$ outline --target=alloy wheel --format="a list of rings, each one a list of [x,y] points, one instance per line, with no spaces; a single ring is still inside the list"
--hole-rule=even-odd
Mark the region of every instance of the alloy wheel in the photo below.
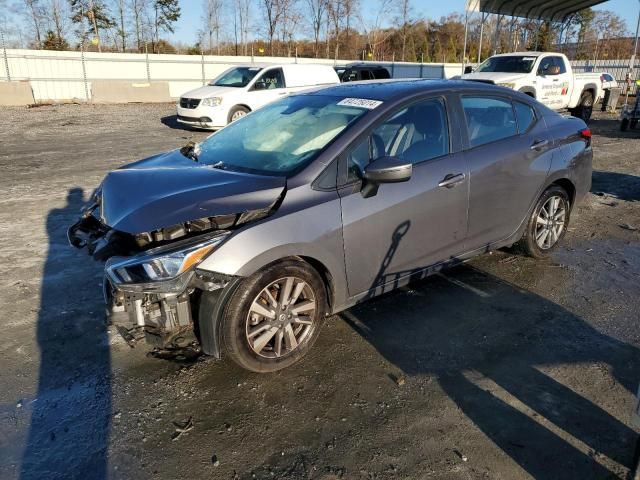
[[[543,250],[547,250],[553,247],[559,239],[564,229],[567,212],[565,200],[559,196],[550,196],[540,210],[536,219],[535,236],[536,242],[539,248]]]
[[[316,318],[317,307],[314,292],[307,282],[297,277],[285,277],[272,282],[257,295],[251,304],[246,320],[246,338],[249,346],[257,355],[267,358],[278,358],[288,355],[299,347],[311,334],[317,323]]]

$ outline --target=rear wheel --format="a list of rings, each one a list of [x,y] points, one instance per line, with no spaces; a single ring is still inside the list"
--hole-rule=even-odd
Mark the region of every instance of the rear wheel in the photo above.
[[[543,258],[555,248],[566,232],[569,221],[571,209],[570,201],[566,191],[562,188],[554,185],[547,189],[540,197],[529,220],[525,233],[519,243],[520,247],[529,255],[535,258]]]
[[[593,94],[589,91],[584,91],[581,96],[579,105],[572,111],[572,115],[582,119],[585,123],[589,122],[593,111],[594,99]]]
[[[222,337],[225,348],[231,359],[243,368],[256,372],[273,372],[289,366],[301,359],[309,350],[315,342],[325,315],[327,302],[324,284],[315,270],[302,262],[284,261],[269,266],[243,281],[230,299],[225,309],[222,327]]]

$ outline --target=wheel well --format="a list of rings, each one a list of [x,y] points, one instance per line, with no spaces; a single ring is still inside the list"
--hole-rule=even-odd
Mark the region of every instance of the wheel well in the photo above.
[[[316,259],[312,257],[302,256],[297,257],[293,257],[301,260],[308,264],[319,274],[322,279],[326,289],[328,306],[331,308],[334,302],[334,291],[333,280],[331,274],[324,264]]]
[[[528,90],[522,89],[524,90],[520,90],[519,92],[524,94],[533,98],[535,98],[535,93],[533,91],[529,90]]]
[[[595,102],[595,90],[591,88],[586,88],[583,92],[581,96],[585,94],[583,93],[590,93],[592,97],[592,98]]]
[[[252,111],[250,107],[248,105],[244,104],[235,104],[231,109],[235,108],[236,107],[242,107],[248,110],[248,111]]]
[[[558,179],[551,184],[559,186],[565,190],[570,198],[571,206],[573,206],[575,197],[575,187],[571,181],[565,178],[561,179]]]

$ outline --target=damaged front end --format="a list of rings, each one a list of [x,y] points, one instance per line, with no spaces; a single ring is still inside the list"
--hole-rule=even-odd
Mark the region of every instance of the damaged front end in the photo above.
[[[228,172],[188,163],[170,153],[111,172],[92,196],[80,219],[67,230],[70,244],[78,248],[85,248],[96,260],[105,261],[104,295],[110,320],[130,345],[144,337],[150,345],[164,349],[190,344],[198,339],[198,302],[203,292],[221,291],[236,278],[198,269],[198,265],[237,229],[246,224],[268,217],[279,207],[286,190],[286,179]],[[217,348],[211,348],[212,342],[209,338],[203,346],[204,353],[217,354]]]

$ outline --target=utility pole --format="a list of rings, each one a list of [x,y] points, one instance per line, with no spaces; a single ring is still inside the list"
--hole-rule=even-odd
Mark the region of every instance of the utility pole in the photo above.
[[[638,46],[639,35],[640,31],[640,0],[639,1],[639,7],[637,25],[636,29],[635,38],[634,51],[630,61],[629,70],[629,78],[633,77]],[[627,88],[625,99],[625,109],[628,104],[628,99],[631,88]],[[638,95],[638,89],[636,89],[636,95]]]

